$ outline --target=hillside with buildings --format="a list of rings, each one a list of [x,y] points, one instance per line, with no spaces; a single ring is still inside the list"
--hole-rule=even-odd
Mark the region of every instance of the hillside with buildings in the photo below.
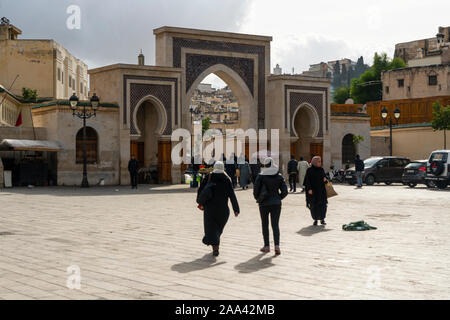
[[[224,130],[227,128],[235,128],[239,122],[239,108],[237,100],[230,89],[227,87],[220,89],[213,88],[210,84],[205,84],[201,83],[195,91],[191,100],[191,105],[199,107],[203,118],[209,117],[211,121],[210,127]]]

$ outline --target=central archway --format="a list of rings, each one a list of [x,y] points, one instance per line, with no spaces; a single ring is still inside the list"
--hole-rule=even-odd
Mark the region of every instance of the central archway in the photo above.
[[[226,83],[235,96],[238,102],[240,113],[239,120],[239,127],[243,129],[253,128],[257,128],[258,120],[255,116],[257,113],[257,103],[247,85],[239,75],[230,68],[222,64],[216,64],[206,69],[198,76],[189,89],[186,94],[185,101],[189,102],[200,83],[210,74],[214,74]],[[183,118],[187,120],[184,126],[192,129],[190,121],[189,106],[184,106],[183,111]]]

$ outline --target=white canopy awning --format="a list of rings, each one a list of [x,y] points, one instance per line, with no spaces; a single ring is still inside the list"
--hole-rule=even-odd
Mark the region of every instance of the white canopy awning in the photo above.
[[[3,139],[0,144],[0,150],[7,151],[44,151],[55,152],[61,149],[59,143],[51,141],[30,140],[8,139]]]

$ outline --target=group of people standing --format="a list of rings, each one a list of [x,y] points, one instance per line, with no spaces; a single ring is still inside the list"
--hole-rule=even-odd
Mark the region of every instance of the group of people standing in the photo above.
[[[202,241],[205,245],[212,246],[214,256],[219,256],[220,237],[229,218],[230,212],[228,205],[228,199],[231,203],[234,214],[237,218],[241,211],[234,190],[233,178],[229,176],[236,171],[227,170],[227,164],[218,161],[214,163],[212,172],[204,176],[197,193],[198,208],[204,211],[203,217],[204,221],[204,236]],[[269,157],[263,161],[261,170],[254,176],[253,171],[247,161],[240,165],[240,178],[241,180],[243,171],[251,177],[251,180],[254,184],[253,195],[259,207],[264,245],[259,251],[266,253],[270,252],[269,220],[272,227],[274,242],[274,250],[276,255],[281,254],[279,221],[281,215],[282,201],[288,194],[287,186],[280,172],[273,159]],[[300,182],[306,194],[306,205],[310,210],[315,226],[320,221],[324,226],[327,207],[327,198],[325,186],[327,181],[320,157],[314,157],[311,162],[311,166],[302,158],[298,164],[293,157],[290,162],[292,170],[294,159],[296,168],[295,172],[288,169],[291,188],[295,192],[296,177],[291,179],[291,175],[300,174]],[[248,188],[248,183],[244,189]]]
[[[306,174],[307,170],[310,166],[308,162],[303,159],[305,158],[301,157],[299,161],[295,160],[295,156],[291,156],[291,160],[288,163],[288,170],[290,190],[288,191],[296,192],[297,177],[299,183],[302,188],[301,194],[305,191],[304,185],[304,181]]]

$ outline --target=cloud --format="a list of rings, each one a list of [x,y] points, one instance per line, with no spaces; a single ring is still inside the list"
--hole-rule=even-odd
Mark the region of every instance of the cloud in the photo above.
[[[1,15],[9,18],[14,25],[20,28],[23,32],[22,38],[53,39],[62,45],[78,58],[86,62],[90,68],[115,63],[137,63],[137,56],[142,48],[146,58],[146,64],[154,64],[154,40],[153,29],[166,25],[193,28],[236,32],[249,4],[249,0],[229,0],[220,2],[201,0],[180,1],[174,0],[131,0],[127,1],[113,0],[57,0],[45,0],[35,1],[23,0],[7,1],[1,0]],[[81,10],[81,30],[71,30],[67,28],[66,21],[69,16],[65,10],[71,5],[78,5]]]
[[[304,40],[302,40],[292,36],[280,37],[272,43],[272,65],[279,64],[283,69],[283,73],[292,73],[292,68],[295,68],[295,73],[299,73],[302,71],[308,70],[310,64],[325,62],[342,58],[347,57],[351,50],[349,46],[345,42],[327,39],[322,37],[309,36]]]

